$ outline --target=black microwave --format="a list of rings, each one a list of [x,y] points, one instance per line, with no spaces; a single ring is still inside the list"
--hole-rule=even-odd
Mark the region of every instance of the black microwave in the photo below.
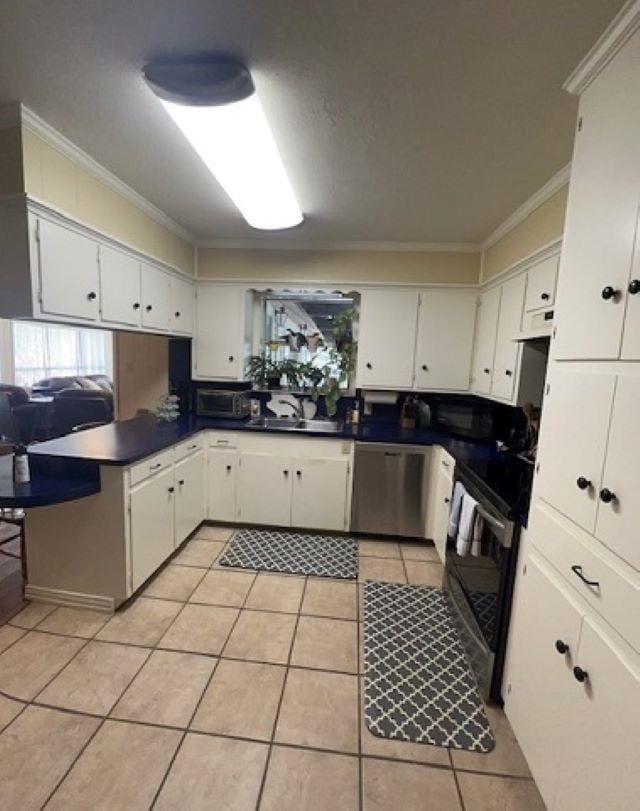
[[[211,389],[198,389],[196,396],[196,412],[198,416],[232,419],[244,419],[250,415],[250,392],[242,391]]]

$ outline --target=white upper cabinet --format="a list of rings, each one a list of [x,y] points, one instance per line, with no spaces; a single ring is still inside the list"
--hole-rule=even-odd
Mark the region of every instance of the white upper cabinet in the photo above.
[[[523,273],[510,279],[502,285],[491,388],[491,394],[499,399],[512,400],[516,378],[519,371],[518,362],[522,346],[513,339],[520,332],[525,293],[526,277]]]
[[[559,259],[559,255],[554,255],[543,260],[532,267],[527,271],[527,285],[525,303],[525,311],[530,312],[553,307],[555,299],[556,283]]]
[[[100,245],[99,253],[100,271],[100,289],[101,315],[102,321],[117,325],[125,325],[135,327],[139,327],[141,323],[141,298],[140,261],[131,256],[106,245]]]
[[[196,302],[196,325],[193,356],[193,375],[197,379],[243,380],[244,367],[245,292],[243,286],[207,284],[199,285]]]
[[[420,301],[415,360],[415,388],[422,390],[467,391],[469,387],[477,302],[477,294],[473,292],[435,290],[420,293]]]
[[[623,336],[621,358],[625,360],[640,360],[640,231],[636,231],[636,241],[631,276],[627,290],[628,294]],[[636,228],[640,229],[640,216]]]
[[[141,274],[142,306],[142,326],[150,329],[168,332],[171,324],[171,277],[164,271],[142,262]]]
[[[357,374],[357,385],[361,388],[411,389],[413,385],[416,333],[419,293],[412,291],[385,289],[362,291],[361,299],[358,345]]]
[[[481,294],[479,302],[475,340],[472,380],[472,390],[478,394],[489,394],[491,390],[500,304],[501,288],[495,287]]]
[[[538,495],[589,532],[593,532],[598,508],[598,495],[602,485],[602,473],[616,377],[612,374],[587,373],[556,365],[545,402],[538,455],[539,467]]]
[[[192,335],[194,326],[195,300],[195,292],[193,283],[187,280],[176,277],[172,277],[171,282],[171,332],[188,335]]]
[[[640,431],[638,427],[638,416],[640,408],[640,377],[620,376],[617,379],[605,462],[600,491],[595,534],[610,549],[637,569],[640,569],[640,515],[638,511],[637,488],[640,477]]]
[[[97,321],[99,317],[99,283],[98,250],[96,242],[68,227],[40,218],[37,228],[39,251],[39,262],[40,308],[43,315],[48,315],[88,321]]]
[[[626,303],[630,278],[640,192],[640,96],[637,79],[640,74],[640,38],[634,37],[586,90],[581,98],[573,161],[558,292],[558,321],[555,348],[556,359],[617,359],[620,354]],[[640,357],[637,333],[626,349],[635,357]]]

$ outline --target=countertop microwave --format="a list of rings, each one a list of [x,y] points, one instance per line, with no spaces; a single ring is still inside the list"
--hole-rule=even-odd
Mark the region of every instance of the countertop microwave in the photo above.
[[[198,416],[232,419],[244,419],[250,415],[250,392],[246,391],[211,389],[198,389],[196,396],[196,412]]]

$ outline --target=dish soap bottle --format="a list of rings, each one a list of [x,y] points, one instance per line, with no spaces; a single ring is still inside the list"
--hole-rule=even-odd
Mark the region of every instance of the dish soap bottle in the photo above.
[[[13,466],[13,478],[15,483],[20,484],[24,484],[30,482],[30,474],[29,461],[26,447],[23,445],[17,445],[14,447]]]
[[[418,408],[414,396],[409,396],[404,402],[402,408],[400,422],[400,427],[403,429],[414,429],[416,426],[416,422],[418,414]]]

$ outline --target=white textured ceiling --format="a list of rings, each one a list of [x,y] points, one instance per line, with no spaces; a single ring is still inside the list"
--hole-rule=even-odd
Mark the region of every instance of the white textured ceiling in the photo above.
[[[621,0],[185,0],[2,0],[0,7],[0,103],[19,100],[200,239],[268,240],[247,226],[141,80],[140,70],[149,59],[223,51],[242,57],[250,67],[307,221],[286,235],[289,241],[477,242],[485,236],[570,159],[577,101],[561,90],[561,84],[621,6]]]

